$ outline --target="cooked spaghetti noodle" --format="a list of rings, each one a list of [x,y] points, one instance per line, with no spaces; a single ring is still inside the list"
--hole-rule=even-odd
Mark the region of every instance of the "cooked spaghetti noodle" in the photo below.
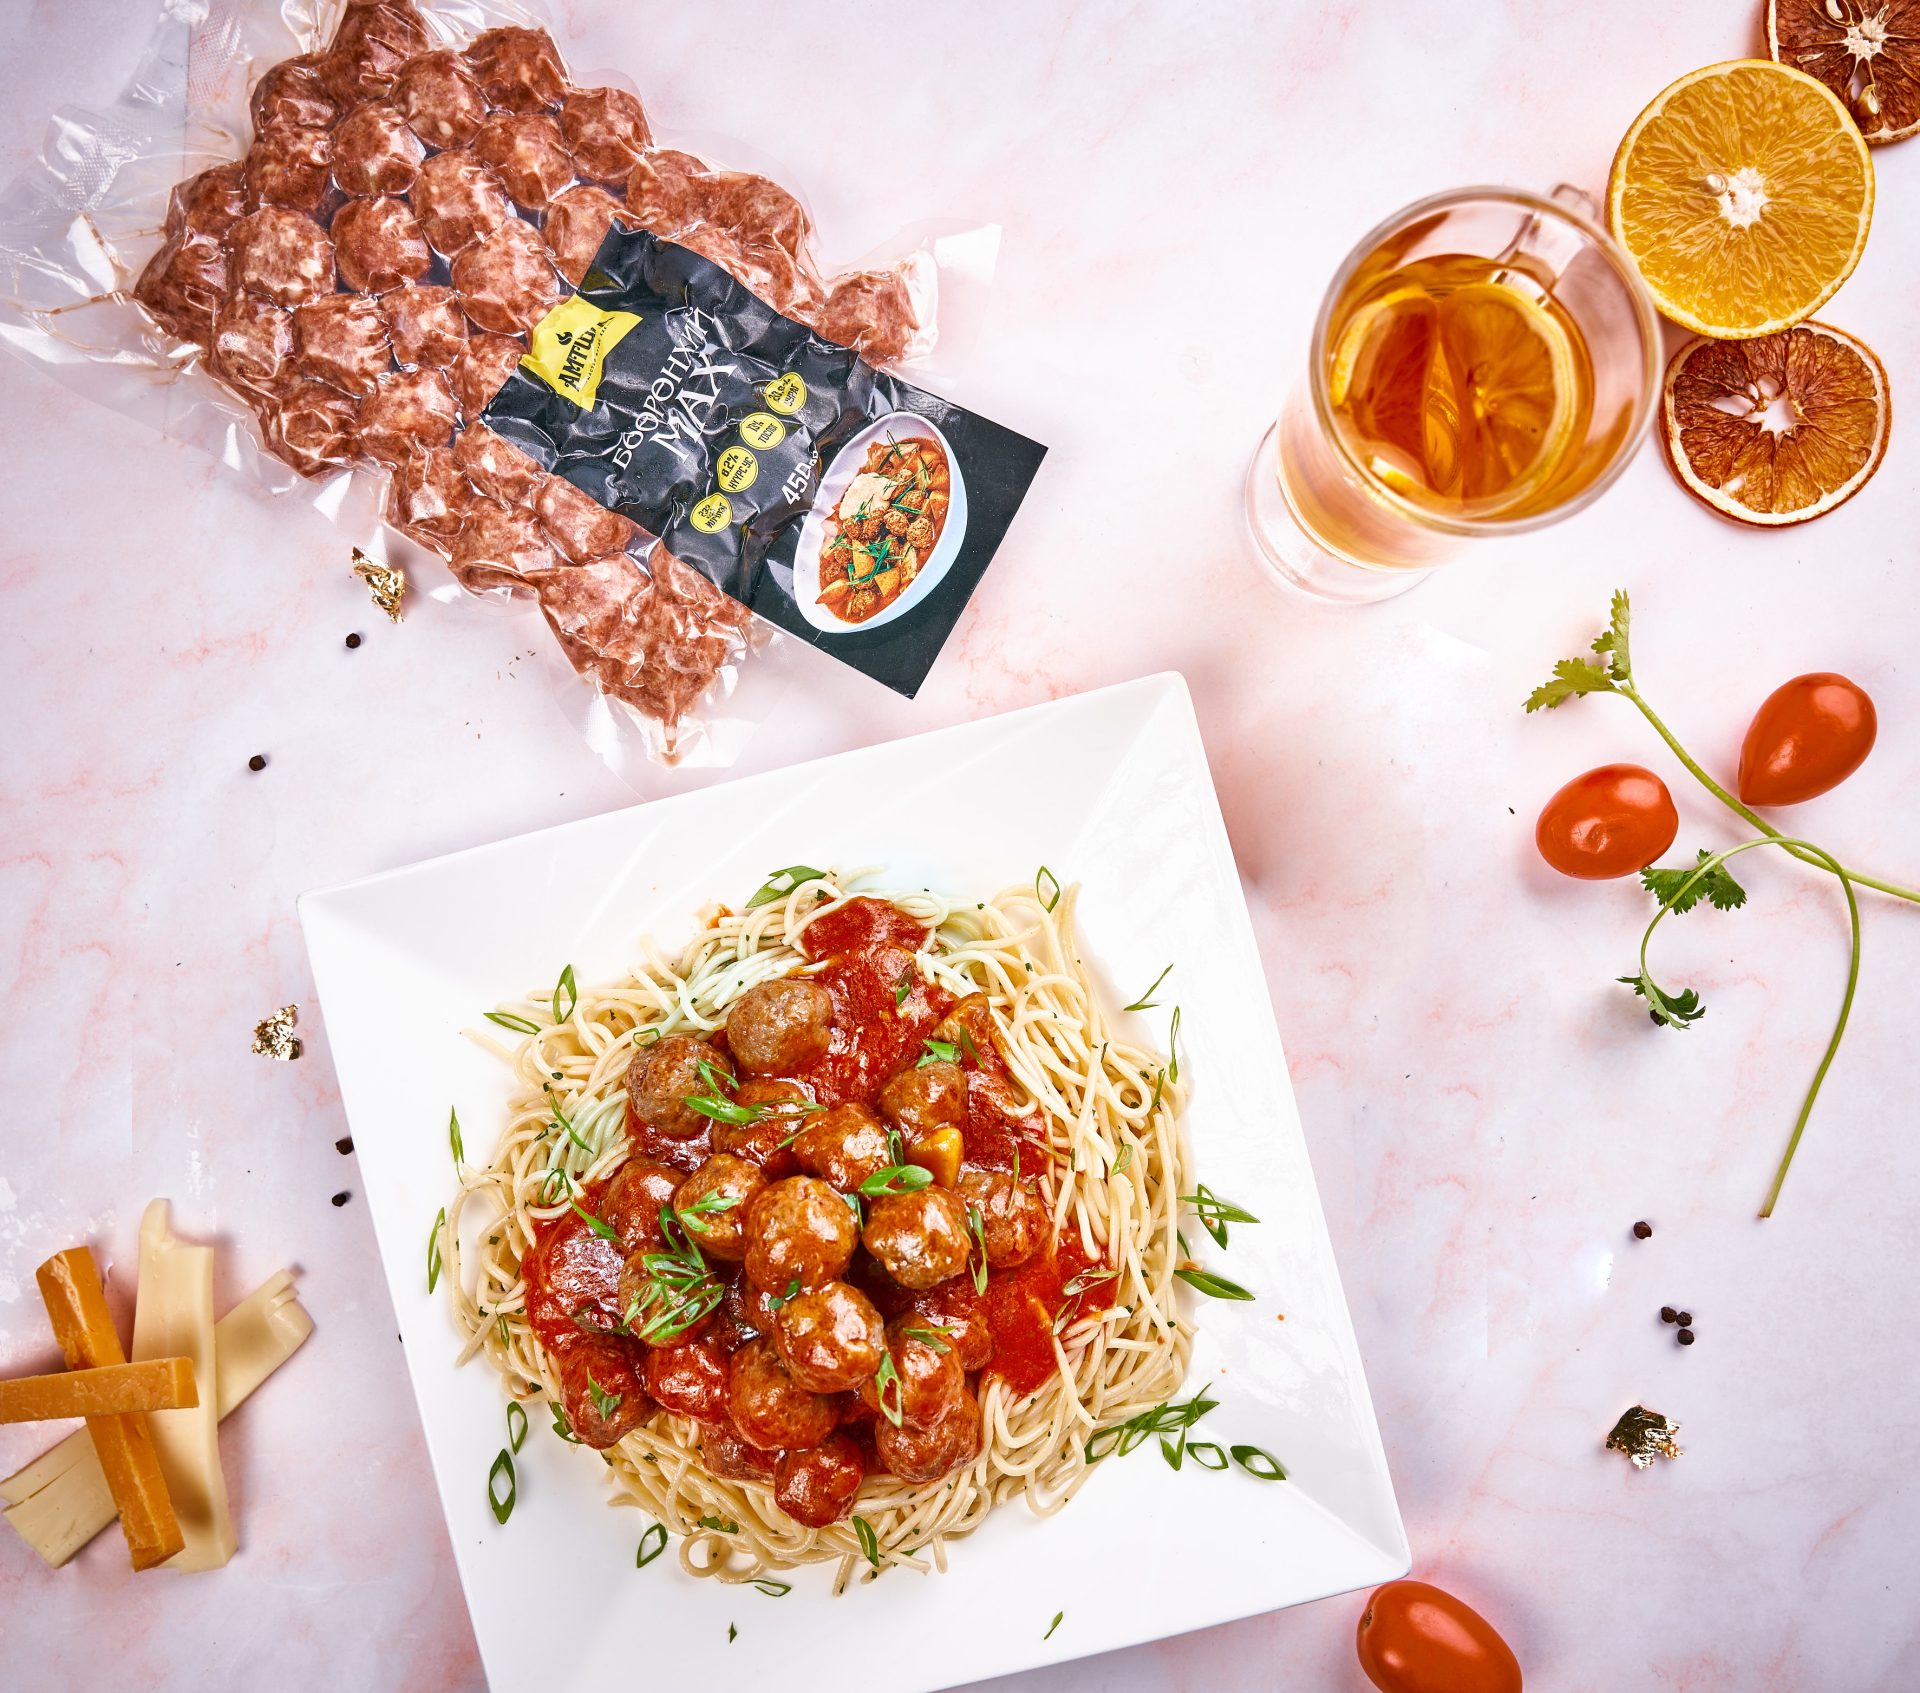
[[[984,903],[949,902],[924,891],[888,895],[858,887],[866,872],[815,878],[752,910],[720,913],[675,960],[647,951],[630,980],[502,1007],[536,1029],[511,1049],[475,1035],[511,1065],[515,1088],[508,1123],[488,1164],[464,1169],[443,1236],[457,1320],[470,1338],[461,1361],[482,1352],[516,1399],[562,1401],[557,1365],[530,1325],[524,1261],[543,1227],[569,1215],[573,1195],[611,1175],[630,1154],[623,1078],[638,1044],[674,1033],[710,1034],[754,984],[809,971],[805,930],[855,898],[884,899],[931,931],[912,963],[920,984],[956,998],[984,993],[991,1008],[994,1046],[1046,1148],[1036,1182],[1052,1230],[1049,1252],[1078,1245],[1071,1262],[1098,1267],[1069,1285],[1052,1324],[1053,1372],[1034,1391],[1018,1391],[989,1367],[980,1379],[982,1435],[978,1456],[938,1481],[916,1484],[873,1473],[860,1485],[854,1519],[808,1529],[781,1511],[766,1483],[717,1477],[702,1466],[698,1423],[659,1409],[605,1452],[617,1504],[636,1506],[675,1535],[687,1571],[739,1583],[809,1562],[838,1561],[834,1591],[889,1566],[945,1569],[948,1542],[972,1532],[995,1506],[1019,1496],[1040,1516],[1059,1510],[1088,1476],[1087,1438],[1170,1397],[1184,1378],[1190,1337],[1175,1300],[1177,1198],[1187,1186],[1180,1118],[1186,1093],[1176,1064],[1115,1032],[1078,955],[1073,926],[1077,889],[1012,889]]]

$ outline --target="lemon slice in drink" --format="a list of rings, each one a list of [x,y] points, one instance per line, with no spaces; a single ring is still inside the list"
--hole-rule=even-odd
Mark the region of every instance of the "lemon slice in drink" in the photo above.
[[[1728,340],[1768,335],[1811,316],[1851,274],[1863,250],[1874,205],[1874,171],[1867,146],[1844,104],[1821,81],[1772,60],[1742,60],[1706,67],[1674,82],[1633,122],[1611,166],[1607,203],[1608,225],[1639,271],[1663,314],[1702,335]]]

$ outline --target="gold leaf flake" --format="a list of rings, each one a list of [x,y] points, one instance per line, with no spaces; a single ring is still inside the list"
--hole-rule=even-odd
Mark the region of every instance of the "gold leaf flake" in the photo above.
[[[1676,1439],[1680,1424],[1642,1406],[1635,1405],[1622,1414],[1605,1440],[1605,1448],[1621,1451],[1636,1468],[1650,1468],[1657,1455],[1672,1459],[1683,1455]]]
[[[298,1013],[298,1006],[289,1003],[255,1024],[252,1046],[253,1053],[279,1060],[290,1061],[301,1057],[302,1044],[293,1032]]]
[[[397,567],[384,566],[377,563],[358,548],[353,548],[353,572],[367,584],[374,605],[396,623],[402,619],[401,607],[407,584],[403,571]]]

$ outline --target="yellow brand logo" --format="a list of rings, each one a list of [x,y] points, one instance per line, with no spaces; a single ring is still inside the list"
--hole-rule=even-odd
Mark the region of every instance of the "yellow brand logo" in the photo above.
[[[607,356],[623,337],[641,322],[639,315],[621,311],[604,311],[575,294],[551,310],[531,332],[529,352],[521,359],[521,368],[543,381],[557,393],[587,411],[594,407]]]

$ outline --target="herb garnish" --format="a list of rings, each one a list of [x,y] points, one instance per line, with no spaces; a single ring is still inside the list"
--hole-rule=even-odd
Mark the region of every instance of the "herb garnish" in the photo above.
[[[903,1386],[890,1350],[883,1350],[881,1361],[875,1373],[876,1397],[880,1410],[896,1428],[903,1426]],[[892,1389],[892,1402],[889,1404],[889,1389]]]
[[[766,1296],[766,1303],[771,1310],[778,1311],[791,1302],[800,1290],[799,1278],[793,1277],[789,1282],[783,1293],[776,1295],[770,1294]]]
[[[973,1266],[972,1273],[976,1291],[985,1294],[988,1278],[988,1267],[986,1247],[984,1239],[982,1214],[978,1205],[969,1204],[967,1210],[969,1227],[978,1250],[978,1262]]]
[[[571,1423],[561,1403],[556,1400],[549,1402],[553,1418],[552,1431],[561,1439],[572,1444],[581,1444],[580,1440],[573,1430]]]
[[[1676,868],[1647,867],[1640,872],[1641,884],[1673,915],[1682,915],[1691,910],[1704,898],[1718,911],[1736,910],[1746,903],[1747,894],[1724,864],[1716,864],[1697,878],[1692,872],[1712,856],[1702,848],[1697,854],[1696,865]]]
[[[908,1337],[917,1339],[943,1356],[952,1350],[947,1338],[956,1331],[944,1325],[935,1325],[929,1328],[907,1327],[903,1331]]]
[[[741,1202],[737,1195],[711,1193],[687,1206],[675,1206],[670,1208],[685,1228],[699,1234],[710,1232],[711,1226],[705,1217],[734,1208]]]
[[[517,1399],[508,1402],[506,1413],[506,1422],[509,1438],[509,1450],[516,1454],[524,1443],[528,1429],[528,1419],[524,1406]]]
[[[441,1243],[441,1235],[446,1223],[446,1212],[443,1206],[437,1215],[430,1233],[427,1260],[427,1290],[430,1295],[434,1292],[443,1266]]]
[[[960,1056],[960,1047],[955,1043],[929,1038],[924,1042],[924,1051],[916,1065],[916,1069],[923,1068],[938,1062],[957,1063]]]
[[[748,1584],[761,1592],[774,1597],[784,1596],[792,1591],[791,1584],[768,1578],[756,1578]]]
[[[1050,1639],[1064,1618],[1064,1610],[1056,1613],[1043,1637],[1043,1642]]]
[[[736,1534],[740,1532],[737,1522],[724,1519],[712,1514],[706,1514],[697,1519],[698,1526],[718,1532]]]
[[[826,879],[828,872],[808,865],[796,864],[770,873],[766,882],[749,899],[745,908],[750,911],[788,896],[807,882]]]
[[[487,1019],[512,1031],[525,1034],[539,1034],[540,1026],[526,1018],[513,1014],[490,1011],[483,1014]]]
[[[1122,1144],[1109,1173],[1117,1176],[1131,1166],[1134,1149],[1133,1143],[1127,1142]]]
[[[931,1171],[922,1166],[911,1164],[887,1166],[875,1171],[859,1184],[859,1193],[870,1198],[904,1195],[924,1190],[932,1181]]]
[[[877,1569],[881,1567],[880,1551],[876,1533],[871,1524],[863,1517],[856,1514],[852,1518],[853,1527],[862,1552],[870,1564]]]
[[[517,1498],[517,1484],[512,1456],[507,1450],[501,1449],[491,1467],[488,1476],[488,1502],[498,1524],[504,1525],[512,1513]],[[499,1479],[503,1473],[506,1480],[506,1493],[504,1499],[499,1494]]]
[[[902,1006],[910,995],[916,982],[917,976],[915,966],[910,962],[903,969],[894,986],[895,1006]]]
[[[597,1413],[603,1421],[610,1421],[618,1410],[624,1396],[622,1393],[608,1393],[598,1383],[589,1370],[586,1374],[591,1396]]]
[[[1057,879],[1047,866],[1041,865],[1035,879],[1036,896],[1040,899],[1044,909],[1050,913],[1057,907],[1061,896],[1061,889]],[[1052,888],[1051,897],[1047,895],[1046,889],[1049,884]]]
[[[563,1024],[571,1017],[578,1004],[578,995],[573,966],[569,963],[563,970],[557,981],[551,1000],[554,1025]],[[563,995],[567,1003],[564,1013],[560,1008]]]
[[[1194,1194],[1181,1196],[1180,1202],[1193,1210],[1216,1243],[1224,1248],[1228,1245],[1228,1223],[1258,1224],[1259,1219],[1242,1208],[1220,1199],[1204,1184],[1197,1184]]]
[[[1140,999],[1124,1007],[1127,1012],[1142,1011],[1156,1007],[1158,1003],[1151,997],[1162,984],[1173,967],[1170,962],[1156,978]]]
[[[1092,1463],[1113,1454],[1124,1455],[1153,1435],[1188,1429],[1219,1404],[1201,1391],[1186,1403],[1165,1402],[1120,1423],[1099,1430],[1085,1443],[1084,1454],[1087,1462]]]
[[[664,1525],[656,1522],[647,1529],[640,1540],[636,1556],[636,1568],[643,1568],[661,1554],[666,1548],[669,1537]]]
[[[1256,1297],[1251,1291],[1221,1276],[1197,1267],[1184,1267],[1175,1271],[1176,1276],[1203,1293],[1211,1297],[1233,1300],[1251,1301]]]
[[[1251,1445],[1235,1445],[1230,1448],[1232,1459],[1251,1475],[1259,1479],[1270,1481],[1281,1481],[1287,1479],[1286,1473],[1278,1461],[1262,1449]]]
[[[456,1169],[465,1161],[463,1139],[457,1115],[457,1108],[451,1108],[450,1113],[449,1140]]]
[[[575,1201],[570,1199],[568,1203],[573,1211],[579,1215],[593,1233],[600,1238],[608,1240],[618,1240],[617,1231],[598,1217],[588,1212]]]
[[[783,1101],[764,1104],[743,1105],[712,1094],[684,1096],[683,1103],[690,1109],[713,1120],[733,1126],[750,1126],[772,1118],[802,1117],[827,1110],[825,1106],[809,1101]]]

